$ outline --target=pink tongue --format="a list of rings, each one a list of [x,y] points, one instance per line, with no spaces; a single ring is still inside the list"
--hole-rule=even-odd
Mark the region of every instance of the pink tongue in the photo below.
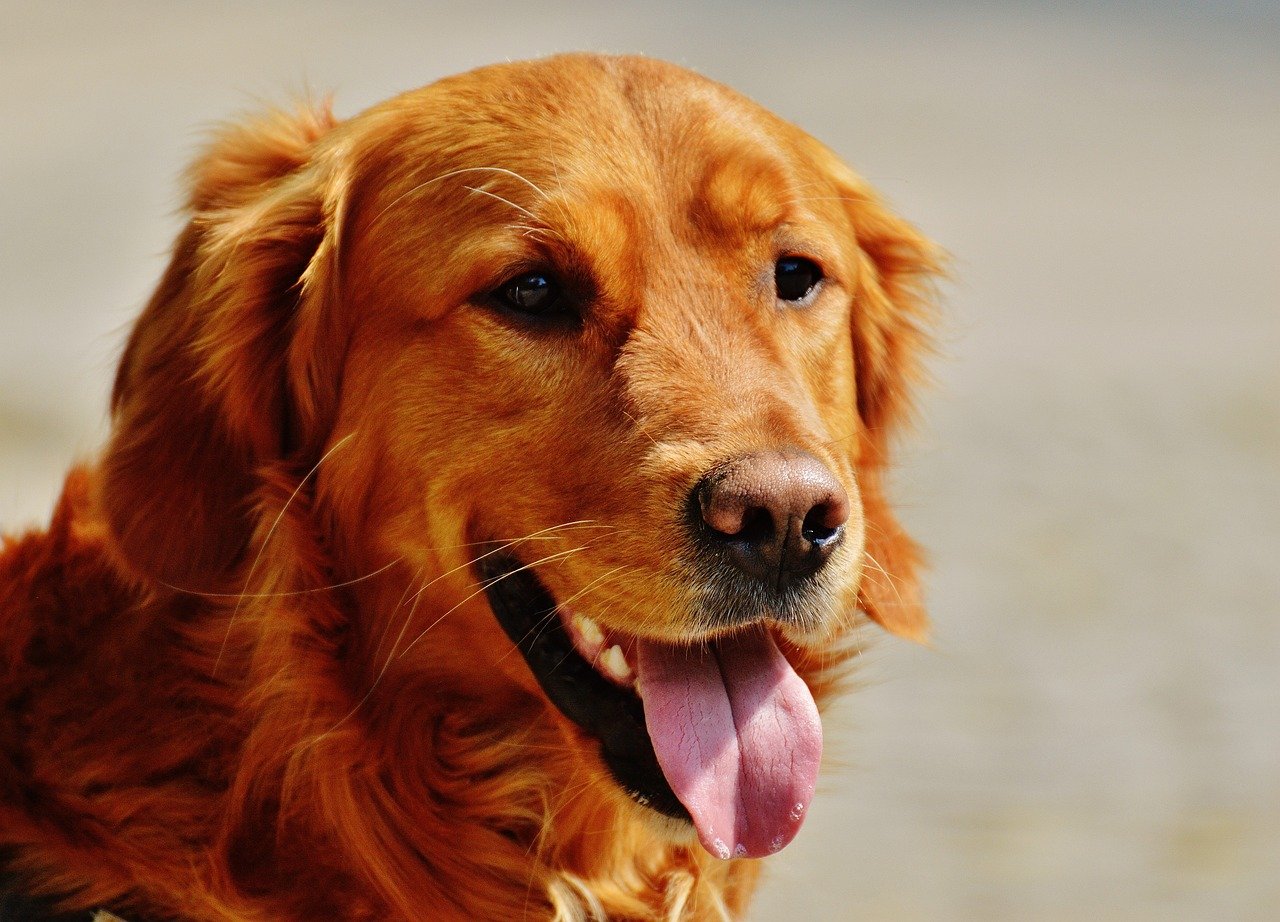
[[[792,839],[800,827],[814,792],[822,748],[822,730],[816,706],[808,687],[789,665],[766,630],[723,639],[708,650],[643,641],[638,644],[638,676],[648,730],[660,765],[673,791],[690,813],[704,848],[717,857],[759,857],[778,851]]]

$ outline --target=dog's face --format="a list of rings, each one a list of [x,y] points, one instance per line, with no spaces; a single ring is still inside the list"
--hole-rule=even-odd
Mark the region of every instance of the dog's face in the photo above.
[[[813,693],[824,681],[816,667],[852,627],[858,606],[898,633],[919,636],[925,626],[914,595],[914,554],[879,493],[887,430],[899,414],[920,333],[916,280],[933,268],[929,247],[814,140],[729,91],[677,68],[643,60],[572,57],[485,69],[408,94],[318,136],[303,158],[238,198],[223,190],[232,157],[210,158],[195,205],[222,218],[223,237],[193,241],[184,274],[235,287],[203,320],[179,321],[153,303],[121,367],[117,434],[107,467],[121,496],[143,466],[134,405],[154,356],[185,336],[210,394],[200,403],[217,450],[232,457],[216,475],[206,459],[176,464],[200,506],[183,530],[205,532],[219,505],[252,484],[252,463],[284,456],[315,465],[316,504],[338,575],[354,579],[394,567],[407,581],[363,584],[351,671],[356,687],[373,685],[388,668],[437,672],[471,688],[502,683],[548,699],[598,785],[632,797],[677,832],[691,825],[712,854],[759,856],[779,849],[796,833],[813,791],[822,739]],[[244,533],[182,555],[107,487],[122,551],[143,573],[177,573],[194,584],[243,560]]]
[[[852,463],[858,447],[850,314],[860,265],[839,191],[781,122],[682,72],[652,67],[632,94],[584,74],[576,91],[547,112],[551,73],[503,72],[486,80],[431,87],[392,120],[395,135],[371,140],[361,200],[350,207],[341,296],[353,327],[335,436],[355,432],[356,459],[373,454],[386,458],[376,477],[360,477],[375,494],[366,505],[405,527],[379,530],[390,542],[383,553],[430,557],[431,570],[451,569],[468,551],[436,552],[476,541],[537,536],[537,541],[511,549],[522,560],[563,554],[537,571],[557,600],[580,593],[578,605],[608,627],[680,642],[772,615],[796,632],[821,632],[852,609],[862,557],[862,524]],[[691,515],[692,494],[703,478],[744,456],[780,450],[812,456],[760,476],[826,477],[850,509],[828,561],[810,580],[753,579],[725,562],[700,515]],[[345,479],[340,456],[321,479]],[[485,108],[488,95],[501,95],[501,118]],[[469,114],[441,124],[440,110]]]

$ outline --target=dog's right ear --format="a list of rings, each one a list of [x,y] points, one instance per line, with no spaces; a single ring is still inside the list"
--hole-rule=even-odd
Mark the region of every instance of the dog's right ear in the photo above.
[[[859,602],[868,616],[891,633],[921,642],[927,639],[929,627],[919,580],[920,550],[899,522],[886,495],[885,477],[894,435],[910,419],[913,393],[923,377],[920,358],[930,345],[930,329],[934,321],[932,280],[942,272],[942,258],[937,248],[906,221],[895,215],[851,172],[843,178],[842,196],[863,261],[851,313],[856,383],[856,407],[861,426],[855,463],[866,525],[865,561]]]
[[[242,555],[253,530],[255,470],[266,461],[307,457],[319,444],[334,394],[325,391],[325,382],[337,382],[336,370],[316,365],[336,361],[341,348],[319,342],[333,333],[330,303],[336,284],[336,258],[345,184],[335,148],[321,139],[336,125],[327,105],[287,114],[278,112],[223,130],[191,170],[190,221],[179,237],[168,270],[129,338],[114,384],[112,436],[101,463],[98,498],[121,562],[136,575],[184,588],[211,589]]]
[[[933,280],[943,273],[944,255],[909,223],[891,212],[866,183],[827,148],[806,136],[804,142],[843,204],[858,254],[859,266],[851,312],[858,437],[849,441],[866,523],[865,562],[858,602],[868,617],[892,633],[918,641],[927,639],[929,626],[918,578],[920,551],[896,517],[885,491],[885,477],[894,435],[911,416],[911,398],[923,375],[920,358],[928,349],[935,320]]]

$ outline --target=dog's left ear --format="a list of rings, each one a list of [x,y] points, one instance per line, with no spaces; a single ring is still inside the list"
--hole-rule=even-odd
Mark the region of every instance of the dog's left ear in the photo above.
[[[894,436],[911,415],[911,398],[922,377],[921,355],[928,349],[934,314],[932,281],[942,272],[942,256],[938,249],[906,221],[892,214],[865,182],[823,147],[821,163],[835,182],[850,221],[858,253],[857,275],[851,322],[855,369],[856,407],[860,430],[852,448],[866,525],[866,549],[859,601],[866,614],[893,634],[924,642],[929,630],[917,573],[922,558],[918,547],[899,524],[885,494],[884,479]]]
[[[180,587],[212,590],[243,554],[256,523],[255,496],[258,469],[271,462],[306,463],[326,434],[327,407],[336,401],[337,369],[320,366],[340,361],[341,349],[331,342],[337,242],[344,186],[336,152],[322,140],[336,124],[326,107],[271,114],[224,129],[190,171],[190,221],[177,240],[169,269],[131,334],[118,371],[113,396],[113,430],[98,477],[98,499],[122,563],[135,574]]]

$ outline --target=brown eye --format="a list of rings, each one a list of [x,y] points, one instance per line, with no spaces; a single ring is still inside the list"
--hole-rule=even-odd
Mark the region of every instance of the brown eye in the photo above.
[[[503,307],[518,313],[538,317],[545,316],[555,311],[561,296],[560,285],[546,273],[531,272],[510,279],[502,284],[494,293],[494,297]]]
[[[781,301],[796,302],[803,300],[814,288],[823,277],[821,270],[814,262],[802,257],[783,257],[775,264],[775,285],[777,296]]]

